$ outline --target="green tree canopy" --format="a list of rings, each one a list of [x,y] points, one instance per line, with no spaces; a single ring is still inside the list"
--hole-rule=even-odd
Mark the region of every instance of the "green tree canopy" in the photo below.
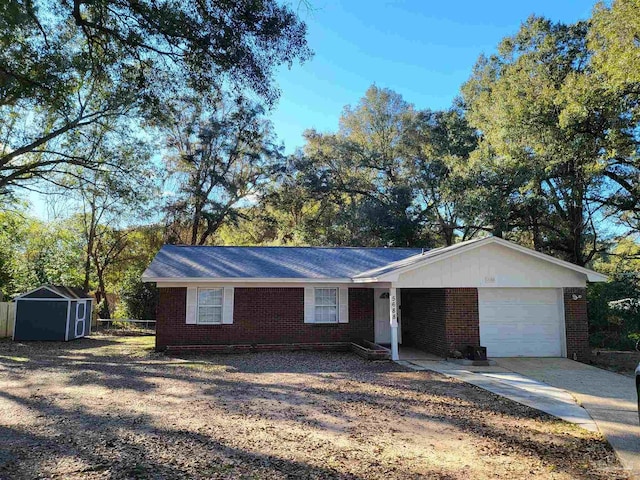
[[[202,95],[223,88],[249,89],[269,103],[276,99],[279,92],[272,82],[274,67],[308,58],[310,54],[306,41],[306,27],[289,7],[281,5],[275,0],[204,0],[199,2],[110,0],[85,1],[81,0],[7,0],[0,5],[0,194],[33,179],[48,179],[50,174],[68,165],[96,167],[88,158],[68,155],[69,134],[99,122],[134,121],[156,117],[166,100],[184,94],[186,89]],[[83,140],[88,150],[96,139],[85,133]]]
[[[590,65],[591,53],[587,45],[588,24],[583,22],[571,25],[556,24],[542,18],[532,17],[525,23],[517,34],[502,41],[496,55],[480,59],[471,78],[462,89],[470,123],[482,133],[480,147],[474,152],[475,170],[482,180],[493,170],[499,171],[495,191],[507,187],[502,193],[505,208],[496,204],[487,211],[502,212],[504,216],[494,215],[494,233],[502,235],[512,231],[526,232],[532,236],[535,248],[561,255],[573,262],[582,265],[592,259],[599,249],[595,224],[602,206],[616,190],[617,181],[613,179],[618,164],[634,157],[637,147],[635,128],[638,119],[627,100],[602,86]]]
[[[190,100],[177,101],[172,105],[173,121],[167,132],[167,154],[164,159],[167,175],[167,183],[173,190],[166,207],[167,241],[204,246],[226,221],[236,222],[243,203],[258,200],[265,182],[278,168],[281,157],[281,145],[277,145],[271,124],[264,117],[264,109],[241,96],[234,98],[219,98],[205,103]]]

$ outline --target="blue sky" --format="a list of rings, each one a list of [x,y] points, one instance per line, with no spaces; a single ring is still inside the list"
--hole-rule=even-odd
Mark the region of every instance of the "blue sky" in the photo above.
[[[372,83],[393,89],[418,108],[443,109],[449,107],[480,54],[493,52],[501,39],[516,32],[523,21],[531,14],[545,16],[555,21],[573,22],[589,17],[594,4],[592,0],[482,1],[386,0],[308,0],[309,10],[301,0],[289,0],[294,6],[300,3],[299,14],[308,26],[308,41],[316,55],[302,66],[295,63],[291,69],[284,67],[278,70],[276,77],[282,95],[270,116],[280,140],[284,142],[287,154],[303,144],[302,133],[309,128],[325,131],[336,131],[343,106],[356,103]],[[49,217],[43,197],[29,194],[32,213],[42,218]]]
[[[541,15],[556,21],[573,22],[590,16],[595,1],[568,0],[508,1],[359,0],[309,0],[311,11],[301,7],[299,13],[308,26],[308,40],[316,56],[302,66],[294,65],[291,70],[283,68],[278,72],[277,81],[281,90],[281,98],[272,115],[275,130],[289,153],[302,144],[302,132],[309,127],[323,131],[337,130],[339,115],[346,104],[355,104],[372,83],[393,89],[418,108],[444,109],[450,106],[461,85],[469,76],[480,53],[492,53],[501,39],[516,32],[523,21],[531,14]]]

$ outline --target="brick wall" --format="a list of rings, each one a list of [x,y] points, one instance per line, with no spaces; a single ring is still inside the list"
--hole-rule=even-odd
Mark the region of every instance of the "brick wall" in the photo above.
[[[406,289],[402,290],[403,345],[409,345],[444,357],[453,349],[463,351],[467,345],[479,345],[479,320],[477,288],[441,288],[439,289]]]
[[[453,349],[458,350],[464,353],[467,345],[480,346],[479,328],[478,292],[476,288],[446,288],[445,293],[446,303],[445,307],[446,317],[447,346],[449,351]]]
[[[444,289],[401,289],[401,298],[402,338],[403,345],[413,347],[444,356],[448,351],[446,336],[446,317],[445,313],[446,297]]]
[[[186,301],[186,288],[161,288],[157,315],[156,338],[156,349],[162,349],[169,345],[213,345],[292,343],[341,342],[363,339],[373,341],[373,289],[361,288],[349,288],[349,324],[312,324],[304,323],[304,288],[268,288],[234,288],[234,324],[216,325],[194,325],[185,323]]]
[[[564,295],[565,324],[566,332],[567,358],[574,359],[585,363],[589,361],[591,354],[589,346],[589,339],[587,310],[586,289],[582,288],[564,288]],[[574,295],[580,297],[576,300],[572,299]]]

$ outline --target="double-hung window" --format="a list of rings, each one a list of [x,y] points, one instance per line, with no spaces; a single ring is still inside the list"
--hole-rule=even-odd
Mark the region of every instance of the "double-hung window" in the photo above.
[[[197,318],[197,324],[222,324],[223,318],[223,288],[199,288],[198,293]]]
[[[320,323],[338,323],[338,288],[315,288],[315,322]]]

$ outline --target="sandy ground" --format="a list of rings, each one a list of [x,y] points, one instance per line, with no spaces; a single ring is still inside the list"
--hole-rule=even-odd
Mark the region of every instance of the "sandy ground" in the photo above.
[[[153,352],[153,337],[98,336],[68,343],[24,344],[0,340],[0,478],[47,478],[127,478],[431,478],[454,479],[515,478],[626,478],[608,444],[601,437],[464,383],[432,373],[407,371],[391,362],[368,362],[350,354],[301,352],[203,356],[174,358]]]

